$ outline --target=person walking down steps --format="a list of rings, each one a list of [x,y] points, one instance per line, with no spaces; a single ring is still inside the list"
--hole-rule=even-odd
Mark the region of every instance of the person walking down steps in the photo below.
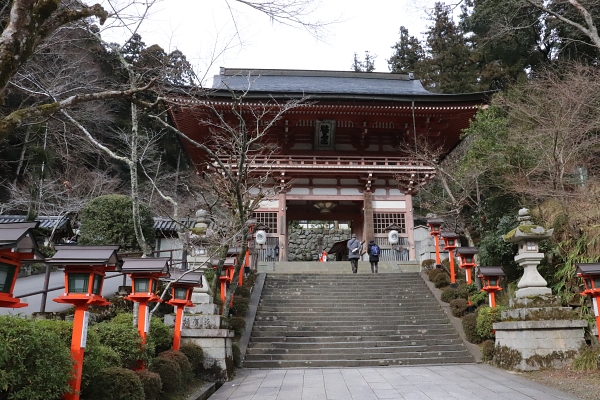
[[[380,250],[379,245],[375,244],[374,240],[370,240],[370,241],[367,248],[367,252],[369,256],[369,260],[371,267],[371,272],[374,273],[378,273],[378,265]]]
[[[360,256],[361,249],[362,243],[357,240],[355,234],[352,234],[351,239],[347,242],[347,246],[349,251],[348,255],[348,259],[350,260],[353,273],[357,273],[358,263]]]

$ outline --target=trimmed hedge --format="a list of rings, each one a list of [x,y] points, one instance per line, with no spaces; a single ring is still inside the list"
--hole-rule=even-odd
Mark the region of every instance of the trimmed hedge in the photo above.
[[[194,377],[192,365],[187,357],[183,352],[179,351],[172,350],[168,350],[163,352],[159,354],[159,357],[169,358],[177,362],[180,368],[183,382],[188,382]]]
[[[453,316],[457,317],[461,318],[460,317],[464,316],[469,306],[468,302],[466,299],[458,298],[459,299],[455,299],[450,302],[450,308]]]
[[[495,334],[493,330],[493,323],[501,321],[501,313],[506,307],[498,306],[493,308],[486,306],[479,308],[477,314],[476,327],[477,333],[481,338],[486,339],[491,339],[495,338]]]
[[[465,315],[462,319],[462,324],[467,340],[471,343],[478,344],[482,342],[483,340],[477,332],[477,315],[473,313],[470,313]]]
[[[162,382],[159,374],[146,370],[139,370],[135,371],[143,387],[145,398],[145,400],[159,400],[159,396],[162,389]]]
[[[193,371],[196,377],[200,377],[204,370],[204,356],[202,347],[194,343],[183,343],[180,347],[180,351],[185,354],[191,364]]]
[[[90,395],[86,398],[89,400],[145,400],[144,388],[138,375],[133,371],[129,369],[118,367],[111,367],[102,371],[93,381],[90,386]]]
[[[102,322],[93,326],[90,330],[97,332],[100,339],[100,343],[109,347],[116,351],[119,355],[122,362],[121,366],[125,368],[134,368],[139,361],[149,362],[150,358],[150,354],[154,353],[153,347],[150,342],[143,346],[141,337],[138,332],[136,327],[132,325],[132,318],[131,314],[119,314],[113,320]]]
[[[433,281],[435,287],[438,288],[442,288],[450,285],[450,280],[449,276],[445,273],[441,274],[438,274],[433,278],[432,283]]]
[[[163,385],[162,388],[163,392],[171,393],[175,393],[181,389],[182,383],[182,373],[179,365],[174,359],[163,357],[156,357],[148,369],[152,372],[158,373],[161,379]]]
[[[481,347],[482,355],[482,360],[485,361],[492,361],[495,351],[495,341],[493,340],[487,340],[482,343]]]

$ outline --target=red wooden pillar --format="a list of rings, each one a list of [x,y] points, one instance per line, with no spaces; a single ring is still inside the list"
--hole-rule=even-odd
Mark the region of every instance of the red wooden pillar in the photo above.
[[[441,267],[441,261],[439,247],[439,236],[441,232],[441,227],[443,223],[443,219],[436,218],[432,218],[427,220],[427,224],[430,228],[430,236],[434,236],[435,243],[436,261],[436,267],[439,268]]]
[[[450,276],[451,286],[456,286],[456,282],[455,265],[454,255],[453,251],[457,248],[457,241],[458,235],[452,232],[442,232],[441,236],[445,243],[444,250],[448,251],[449,256]]]

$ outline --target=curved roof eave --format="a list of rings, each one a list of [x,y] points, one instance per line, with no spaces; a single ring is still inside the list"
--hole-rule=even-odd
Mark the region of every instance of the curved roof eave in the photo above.
[[[415,94],[399,95],[391,95],[379,94],[375,95],[361,94],[335,93],[280,92],[256,91],[250,91],[243,97],[255,99],[257,98],[294,99],[305,97],[311,100],[343,100],[376,101],[409,102],[415,101],[424,102],[487,102],[496,91],[490,91],[459,94],[435,94],[435,93],[424,95]],[[207,97],[232,98],[232,91],[221,89],[213,89],[207,95]]]

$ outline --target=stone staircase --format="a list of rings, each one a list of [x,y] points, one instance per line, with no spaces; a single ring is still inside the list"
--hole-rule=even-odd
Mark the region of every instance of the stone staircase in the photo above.
[[[245,368],[342,367],[459,363],[470,363],[474,360],[421,277],[418,273],[374,274],[268,274],[255,320],[244,362]]]

